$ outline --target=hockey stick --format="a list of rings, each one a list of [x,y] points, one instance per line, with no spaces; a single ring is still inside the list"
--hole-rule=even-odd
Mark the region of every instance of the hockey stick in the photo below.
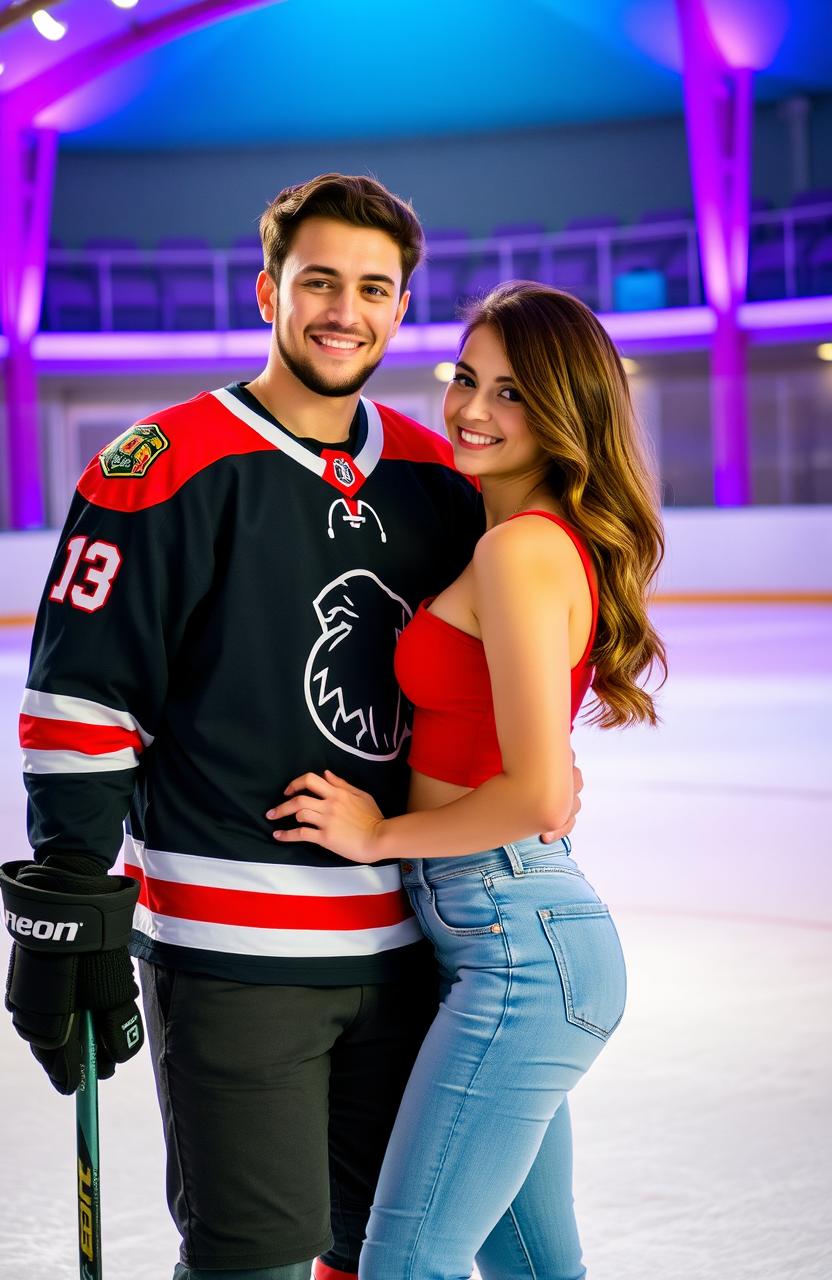
[[[76,1122],[79,1265],[80,1280],[102,1280],[99,1159],[98,1107],[96,1046],[91,1012],[86,1011],[80,1014],[82,1020],[81,1033],[82,1058],[80,1083],[76,1093]]]

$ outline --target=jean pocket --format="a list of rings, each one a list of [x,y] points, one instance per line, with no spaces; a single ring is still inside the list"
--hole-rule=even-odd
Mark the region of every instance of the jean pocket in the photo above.
[[[446,878],[431,887],[430,900],[434,916],[444,931],[458,937],[482,936],[502,933],[502,927],[497,907],[481,876],[469,874]]]
[[[564,995],[567,1020],[605,1041],[621,1021],[626,1001],[626,972],[623,954],[617,932],[607,907],[599,902],[579,902],[541,910],[538,914],[558,967]]]

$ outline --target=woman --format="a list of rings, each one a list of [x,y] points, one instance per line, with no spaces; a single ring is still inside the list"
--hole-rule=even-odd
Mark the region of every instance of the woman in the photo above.
[[[499,287],[471,310],[444,411],[457,467],[480,482],[488,525],[469,566],[445,591],[423,604],[399,640],[396,673],[414,708],[410,812],[385,820],[370,797],[330,773],[297,778],[270,817],[294,815],[299,827],[275,832],[275,839],[315,841],[359,863],[399,858],[414,911],[437,952],[443,1001],[414,1066],[383,1165],[360,1265],[360,1280],[459,1280],[470,1275],[474,1256],[484,1280],[576,1280],[585,1275],[572,1205],[570,1125],[566,1095],[592,1063],[623,1015],[625,967],[611,917],[570,856],[568,839],[548,846],[529,833],[563,826],[571,807],[570,727],[592,680],[596,702],[594,718],[603,728],[657,719],[652,698],[635,680],[655,662],[664,669],[664,649],[646,614],[646,595],[664,550],[654,486],[642,453],[621,361],[600,323],[572,296],[537,284],[513,282]]]

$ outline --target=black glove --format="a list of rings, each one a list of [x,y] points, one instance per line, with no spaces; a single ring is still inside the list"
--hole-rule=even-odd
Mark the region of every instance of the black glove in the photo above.
[[[90,859],[78,858],[77,865],[86,867],[83,873],[60,866],[13,861],[0,867],[0,881],[6,925],[14,940],[5,998],[15,1027],[45,1069],[54,1087],[62,1094],[73,1094],[80,1083],[81,1047],[81,1010],[92,1012],[96,1038],[99,1077],[112,1077],[117,1062],[124,1062],[139,1051],[145,1036],[136,998],[139,994],[126,946],[139,887],[134,878],[104,874]]]

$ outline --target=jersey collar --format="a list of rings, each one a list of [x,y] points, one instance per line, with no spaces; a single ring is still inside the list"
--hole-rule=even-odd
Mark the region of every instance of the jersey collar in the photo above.
[[[260,435],[282,453],[349,496],[353,495],[373,472],[381,456],[384,438],[384,433],[380,413],[375,403],[364,397],[360,398],[367,425],[366,437],[360,450],[352,457],[337,446],[322,451],[321,456],[313,453],[288,431],[268,419],[243,402],[225,387],[210,392],[225,409]]]

